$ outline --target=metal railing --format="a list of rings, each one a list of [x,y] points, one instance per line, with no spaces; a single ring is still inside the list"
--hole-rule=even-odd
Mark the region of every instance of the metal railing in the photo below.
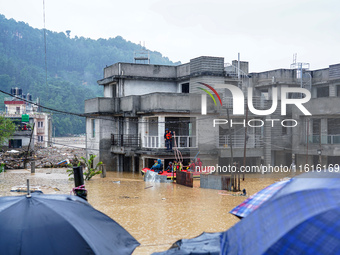
[[[177,146],[177,148],[190,148],[197,147],[197,140],[196,136],[176,136],[174,137],[173,138],[173,142],[174,148],[176,144]]]
[[[192,148],[197,147],[197,137],[195,136],[174,136],[173,139],[173,147],[182,148]],[[160,143],[159,140],[159,136],[144,136],[143,143],[142,147],[147,148],[163,148],[165,147],[164,143]]]
[[[143,144],[142,147],[149,148],[160,148],[159,137],[157,136],[144,136]]]
[[[140,147],[140,138],[138,135],[126,134],[111,134],[111,145],[117,146],[134,147]]]
[[[308,143],[313,144],[340,144],[340,134],[336,134],[338,135],[309,135],[308,138]],[[321,143],[320,141],[321,138]]]
[[[246,143],[246,147],[249,148],[255,148],[262,147],[262,139],[261,135],[255,135],[251,134],[247,136]],[[244,148],[244,144],[245,136],[243,135],[233,135],[231,136],[232,144],[233,148]],[[221,135],[219,136],[219,140],[218,147],[221,148],[229,148],[230,146],[230,142],[229,135]]]

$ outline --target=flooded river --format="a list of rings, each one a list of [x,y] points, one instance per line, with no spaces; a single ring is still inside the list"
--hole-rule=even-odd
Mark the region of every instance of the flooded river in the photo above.
[[[88,192],[88,200],[90,204],[116,221],[121,225],[140,242],[141,246],[137,248],[133,254],[149,254],[153,252],[166,250],[176,241],[183,238],[192,238],[204,232],[211,232],[224,231],[239,221],[236,217],[228,213],[235,206],[244,201],[244,197],[225,191],[205,189],[199,188],[199,180],[194,180],[194,188],[187,187],[170,183],[150,183],[144,182],[141,174],[108,172],[106,178],[95,177],[90,181],[86,182],[86,188]],[[23,193],[10,192],[11,187],[26,184],[26,179],[30,179],[31,186],[40,186],[44,194],[69,194],[74,185],[73,181],[68,180],[65,168],[61,169],[36,169],[36,173],[32,174],[27,170],[12,170],[0,174],[0,196],[19,195]],[[279,179],[280,178],[247,178],[241,182],[241,189],[246,188],[248,194],[251,195]]]

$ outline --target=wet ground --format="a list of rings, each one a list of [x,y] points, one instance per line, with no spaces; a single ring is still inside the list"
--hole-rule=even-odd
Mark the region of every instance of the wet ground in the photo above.
[[[199,180],[194,180],[194,189],[171,183],[150,183],[144,182],[141,174],[108,172],[106,178],[95,177],[90,181],[86,182],[89,203],[97,209],[111,217],[132,234],[141,244],[133,254],[149,254],[153,252],[166,250],[176,241],[183,238],[192,238],[204,232],[212,232],[225,231],[239,221],[236,217],[227,212],[246,199],[237,193],[199,188]],[[65,167],[61,169],[36,169],[36,174],[31,174],[29,170],[11,170],[0,174],[0,196],[15,195],[21,195],[22,193],[10,192],[11,187],[26,184],[26,179],[30,178],[30,185],[39,186],[45,194],[69,194],[74,185],[73,181],[68,180]],[[276,181],[287,176],[277,176],[270,178],[252,178],[246,176],[245,181],[241,181],[241,189],[245,188],[249,196]]]

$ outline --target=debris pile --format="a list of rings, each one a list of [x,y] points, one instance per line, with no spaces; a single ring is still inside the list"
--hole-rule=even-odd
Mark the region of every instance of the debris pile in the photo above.
[[[81,148],[53,147],[49,147],[45,148],[41,147],[42,148],[37,148],[33,151],[31,151],[26,155],[27,151],[23,149],[18,149],[0,152],[0,165],[1,163],[5,164],[5,169],[16,169],[25,168],[25,159],[27,163],[26,168],[30,167],[30,162],[35,161],[35,166],[39,168],[52,168],[67,167],[68,163],[77,164],[80,158],[85,156],[85,149]]]

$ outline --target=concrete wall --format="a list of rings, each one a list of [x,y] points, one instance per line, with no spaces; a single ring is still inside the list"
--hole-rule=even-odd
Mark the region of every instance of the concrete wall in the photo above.
[[[170,112],[185,111],[189,112],[190,108],[189,94],[178,94],[158,93],[154,93],[150,94],[141,96],[140,112],[141,111],[147,112],[150,111],[163,111]],[[199,104],[199,102],[196,103]]]
[[[312,72],[311,74],[313,78],[312,80],[313,84],[315,83],[324,82],[329,80],[329,70],[328,68],[326,69],[321,69],[313,71]]]
[[[199,75],[205,73],[207,73],[217,75],[223,75],[224,73],[224,58],[219,57],[215,57],[201,56],[202,57],[195,58],[190,60],[190,74],[193,75]]]
[[[178,86],[176,82],[156,81],[149,81],[133,80],[129,80],[125,79],[124,81],[123,94],[124,96],[137,95],[143,95],[156,92],[163,92],[176,93],[178,89],[177,90]]]
[[[101,160],[106,166],[107,171],[114,170],[116,166],[115,162],[115,158],[111,151],[111,134],[118,134],[118,126],[119,124],[117,120],[109,116],[105,116],[105,118],[95,118],[95,135],[93,138],[92,125],[92,118],[86,118],[86,135],[87,155],[91,154],[96,155],[94,162],[96,165]]]
[[[177,66],[176,71],[177,69],[177,77],[182,77],[189,76],[190,74],[190,64],[188,63],[186,64],[185,64]]]
[[[296,76],[296,70],[290,69],[278,69],[276,70],[269,71],[258,73],[251,73],[250,85],[253,87],[266,86],[270,85],[271,86],[274,84],[278,83],[293,84],[298,84],[298,80]]]
[[[84,112],[87,113],[99,113],[97,112],[106,113],[112,113],[118,110],[116,106],[117,101],[119,101],[118,99],[99,97],[98,98],[94,98],[86,100],[85,101],[85,108]]]
[[[177,76],[176,70],[176,66],[154,65],[139,64],[131,63],[117,63],[115,64],[105,68],[104,71],[104,78],[106,78],[114,75],[133,76],[145,77],[162,78],[166,77],[169,78],[176,78]]]

